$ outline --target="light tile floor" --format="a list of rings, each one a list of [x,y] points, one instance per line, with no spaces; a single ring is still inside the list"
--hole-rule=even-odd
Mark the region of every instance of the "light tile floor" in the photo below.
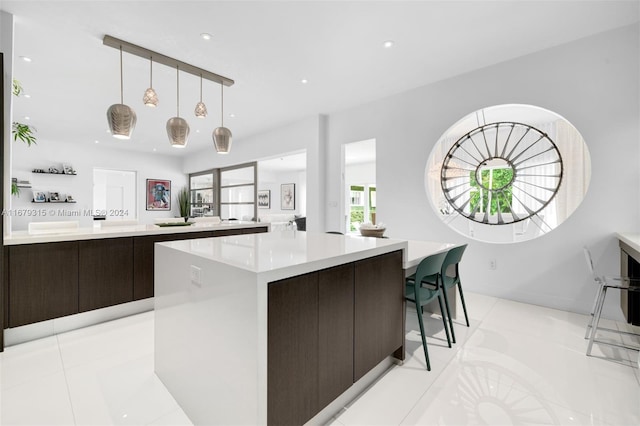
[[[455,325],[457,342],[451,350],[447,347],[441,320],[435,315],[426,322],[432,371],[426,371],[415,309],[407,309],[407,359],[403,365],[391,368],[362,395],[337,414],[330,424],[342,425],[640,425],[640,372],[634,365],[638,353],[597,347],[595,353],[608,359],[585,356],[586,342],[583,338],[587,316],[468,293],[466,297],[472,326],[468,329],[460,318]],[[153,372],[153,312],[130,317],[10,347],[0,354],[0,425],[191,425],[190,421]],[[609,322],[608,326],[627,328],[626,324]]]

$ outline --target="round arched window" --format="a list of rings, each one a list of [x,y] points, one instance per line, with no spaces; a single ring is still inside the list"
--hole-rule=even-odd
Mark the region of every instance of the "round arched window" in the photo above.
[[[445,132],[433,149],[426,168],[425,181],[427,192],[434,208],[443,221],[460,233],[482,241],[506,243],[527,240],[547,233],[566,220],[581,202],[587,190],[590,177],[590,157],[582,136],[568,121],[551,111],[528,105],[500,105],[479,110],[465,117]]]

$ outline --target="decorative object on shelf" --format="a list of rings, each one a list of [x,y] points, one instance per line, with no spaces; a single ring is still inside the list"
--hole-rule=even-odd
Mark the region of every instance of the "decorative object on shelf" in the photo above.
[[[60,196],[58,192],[50,192],[50,197],[49,195],[50,202],[57,202],[61,201],[60,198]]]
[[[257,194],[258,204],[258,208],[263,209],[270,209],[270,190],[259,190]]]
[[[187,144],[190,129],[188,123],[184,119],[180,117],[179,110],[179,66],[176,66],[177,86],[177,113],[176,117],[171,118],[167,121],[166,128],[171,145],[176,148],[185,148]]]
[[[171,180],[150,179],[146,179],[146,189],[147,197],[146,210],[151,210],[166,211],[171,210]]]
[[[190,215],[189,188],[185,186],[178,191],[177,200],[180,212],[180,216],[184,218],[186,223]]]
[[[73,175],[77,174],[76,173],[72,166],[68,164],[63,164],[63,168],[64,174]]]
[[[281,184],[281,210],[295,210],[295,183],[289,183],[287,184]]]
[[[205,118],[207,115],[207,109],[205,104],[203,103],[202,98],[202,75],[200,75],[200,101],[196,104],[195,111],[195,116],[198,118]]]
[[[159,100],[155,91],[153,88],[152,80],[153,58],[154,57],[150,56],[150,83],[149,88],[147,88],[144,94],[143,98],[143,102],[145,106],[152,107],[157,107]]]
[[[224,84],[220,84],[221,88],[221,126],[215,129],[212,135],[214,141],[214,145],[216,150],[219,154],[226,154],[230,152],[232,141],[232,134],[229,129],[224,127]]]
[[[123,79],[122,56],[122,46],[120,46],[120,87],[121,103],[111,105],[107,112],[107,117],[110,131],[113,137],[126,140],[130,139],[136,124],[137,117],[135,111],[131,108],[123,103]]]
[[[48,172],[48,173],[53,174],[58,174],[63,173],[57,169],[59,168],[53,167],[49,167]]]
[[[66,200],[64,201],[69,202],[75,202],[75,201],[71,194],[67,194],[66,196]]]
[[[34,190],[33,193],[33,201],[38,203],[42,203],[47,201],[47,197],[45,192],[44,191],[40,191]]]

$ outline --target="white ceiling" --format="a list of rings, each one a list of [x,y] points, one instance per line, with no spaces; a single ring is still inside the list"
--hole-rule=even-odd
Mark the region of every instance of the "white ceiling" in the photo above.
[[[118,148],[187,156],[203,149],[212,149],[211,131],[220,124],[220,86],[209,81],[204,82],[204,99],[210,115],[202,121],[192,115],[199,96],[199,79],[189,74],[180,74],[180,111],[192,127],[189,145],[184,151],[170,148],[164,127],[167,119],[176,115],[176,72],[162,65],[154,66],[154,86],[160,98],[160,107],[152,109],[142,106],[141,98],[149,83],[149,62],[141,58],[124,53],[124,102],[136,110],[139,122],[131,141],[117,141],[107,134],[106,109],[119,101],[119,51],[101,44],[105,33],[236,80],[236,85],[225,89],[225,125],[234,133],[234,143],[242,143],[242,138],[317,114],[329,114],[479,68],[638,21],[638,1],[382,1],[278,1],[51,1],[2,0],[0,8],[15,15],[15,52],[14,74],[31,98],[14,98],[14,119],[23,122],[28,115],[40,141],[69,141],[86,147],[96,142]],[[213,39],[205,42],[200,36],[202,32],[212,33]],[[381,47],[385,40],[396,41],[392,49]],[[19,59],[20,55],[32,58],[30,64]]]

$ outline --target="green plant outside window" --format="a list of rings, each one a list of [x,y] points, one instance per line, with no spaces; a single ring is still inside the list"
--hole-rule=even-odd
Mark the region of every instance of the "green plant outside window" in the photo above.
[[[482,170],[481,175],[482,182],[479,184],[476,178],[475,172],[470,172],[472,190],[471,195],[470,206],[471,212],[475,211],[481,213],[488,211],[492,215],[499,213],[511,213],[512,200],[513,198],[511,184],[513,177],[513,168],[494,168]]]

